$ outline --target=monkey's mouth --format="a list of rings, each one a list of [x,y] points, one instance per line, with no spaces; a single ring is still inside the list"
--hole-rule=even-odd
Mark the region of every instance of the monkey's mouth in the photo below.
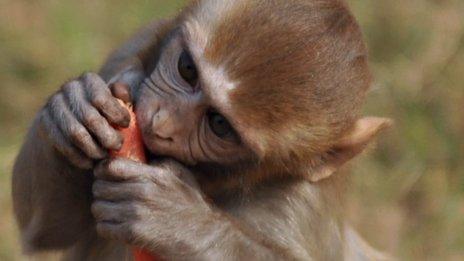
[[[182,159],[177,158],[172,156],[161,154],[156,153],[152,152],[145,147],[145,154],[147,158],[148,162],[160,162],[166,160],[174,160],[178,162],[183,164],[185,166],[193,167],[197,165],[196,161],[195,163],[194,163],[186,161]]]
[[[164,155],[151,152],[147,147],[145,147],[145,151],[147,158],[149,162],[158,162],[162,161],[166,159],[171,159],[173,158],[165,155]]]

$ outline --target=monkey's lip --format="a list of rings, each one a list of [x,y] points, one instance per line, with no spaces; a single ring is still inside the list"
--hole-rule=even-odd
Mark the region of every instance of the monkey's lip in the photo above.
[[[147,158],[150,162],[153,161],[161,161],[161,160],[169,158],[169,157],[162,155],[153,153],[149,151],[146,152]]]
[[[181,159],[173,157],[172,156],[159,154],[153,153],[147,150],[146,154],[147,156],[148,162],[159,162],[164,160],[171,159],[181,163],[185,165],[186,166],[194,166],[198,163],[194,162],[189,162],[184,159]]]
[[[155,133],[151,134],[157,139],[160,140],[169,141],[167,142],[171,142],[174,140],[171,138],[165,138]]]

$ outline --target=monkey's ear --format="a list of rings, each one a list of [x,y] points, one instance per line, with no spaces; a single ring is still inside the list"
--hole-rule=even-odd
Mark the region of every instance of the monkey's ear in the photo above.
[[[330,154],[322,164],[314,169],[311,174],[310,179],[311,182],[316,182],[329,177],[339,169],[339,168],[362,152],[371,141],[383,130],[392,126],[393,122],[392,120],[384,118],[371,117],[367,117],[358,120],[351,131],[340,140],[332,149]]]

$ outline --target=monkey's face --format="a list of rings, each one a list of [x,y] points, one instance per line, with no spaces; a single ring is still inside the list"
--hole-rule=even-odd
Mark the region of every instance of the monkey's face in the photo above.
[[[225,98],[221,89],[230,87],[233,83],[228,82],[222,71],[212,67],[194,50],[195,46],[186,41],[187,36],[183,30],[177,29],[171,33],[162,48],[160,57],[154,69],[141,86],[137,103],[137,114],[140,126],[142,130],[145,143],[150,151],[156,155],[172,157],[191,165],[201,162],[210,162],[228,164],[243,160],[248,159],[253,155],[243,141],[234,121],[230,117],[227,102],[220,98]]]

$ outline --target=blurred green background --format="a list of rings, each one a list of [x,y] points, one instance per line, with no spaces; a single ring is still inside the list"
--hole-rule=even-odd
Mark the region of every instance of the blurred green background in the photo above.
[[[394,129],[384,134],[379,141],[377,147],[357,160],[352,168],[353,181],[349,198],[349,216],[352,222],[373,245],[396,255],[402,260],[464,260],[464,32],[464,0],[348,0],[361,24],[371,52],[371,64],[377,80],[369,96],[365,114],[393,117],[396,122]],[[10,192],[11,168],[16,154],[32,118],[48,96],[64,81],[86,70],[96,70],[107,54],[139,26],[153,18],[166,16],[175,13],[185,1],[161,0],[62,1],[56,0],[0,0],[0,260],[21,260],[17,231],[12,216]]]

